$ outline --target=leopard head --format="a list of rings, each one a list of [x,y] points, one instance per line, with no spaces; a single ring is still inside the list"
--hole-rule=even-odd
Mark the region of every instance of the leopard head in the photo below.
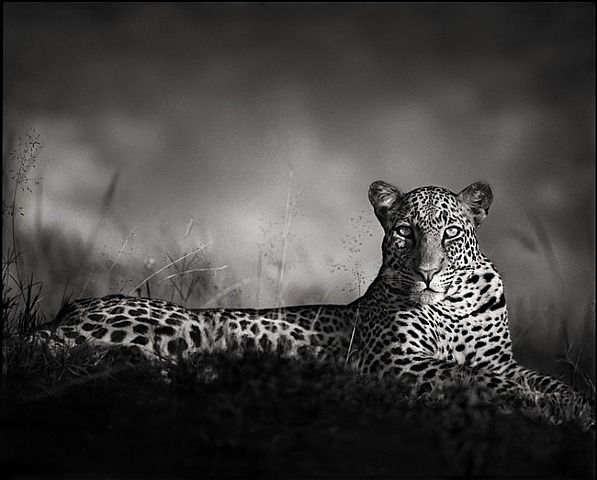
[[[448,289],[461,272],[475,268],[481,258],[476,236],[476,229],[486,218],[493,199],[491,187],[483,182],[474,183],[457,194],[444,188],[431,186],[418,188],[405,194],[393,185],[377,180],[370,186],[369,199],[385,233],[382,245],[383,262],[380,275],[390,279],[400,294],[419,304],[435,304],[443,299]]]

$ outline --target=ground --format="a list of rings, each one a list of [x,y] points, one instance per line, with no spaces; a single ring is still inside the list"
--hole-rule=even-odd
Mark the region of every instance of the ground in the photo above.
[[[453,475],[594,477],[595,471],[594,457],[595,431],[583,432],[574,424],[553,426],[533,417],[532,412],[502,411],[483,402],[472,388],[446,387],[426,399],[401,385],[370,381],[348,374],[339,366],[289,360],[267,355],[250,354],[241,359],[225,355],[198,357],[165,369],[142,363],[124,367],[118,353],[104,357],[97,366],[90,366],[97,353],[83,350],[52,364],[38,363],[20,353],[9,358],[8,366],[18,360],[20,367],[12,368],[4,377],[1,421],[3,434],[0,457],[3,471],[19,477],[32,476],[103,478],[107,476],[188,478],[200,476],[285,477],[360,475],[394,477]]]

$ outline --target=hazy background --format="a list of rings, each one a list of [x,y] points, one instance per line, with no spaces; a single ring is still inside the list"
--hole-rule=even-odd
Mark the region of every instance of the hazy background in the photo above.
[[[18,193],[24,214],[17,223],[25,256],[45,285],[44,307],[52,316],[65,286],[74,296],[124,291],[173,259],[205,243],[204,265],[227,268],[209,274],[223,287],[241,281],[228,303],[266,306],[276,300],[278,275],[286,238],[283,280],[283,303],[345,302],[356,298],[355,270],[371,281],[379,267],[382,232],[366,200],[369,183],[380,178],[408,190],[433,183],[458,191],[474,181],[485,180],[494,185],[495,205],[479,233],[482,247],[503,274],[515,326],[531,310],[537,322],[522,329],[546,335],[553,310],[581,337],[594,309],[594,126],[594,5],[586,4],[41,4],[4,3],[4,171],[11,167],[5,156],[19,136],[34,127],[43,145],[34,174],[44,180],[31,192]],[[12,190],[10,175],[4,175],[5,198]]]

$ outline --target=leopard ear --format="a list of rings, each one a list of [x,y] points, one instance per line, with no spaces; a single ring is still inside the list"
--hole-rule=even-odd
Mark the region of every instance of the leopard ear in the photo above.
[[[469,217],[477,228],[487,217],[488,212],[493,200],[493,195],[491,187],[488,183],[482,182],[476,182],[463,189],[457,196],[458,200],[463,204]]]
[[[404,195],[394,186],[382,181],[377,181],[372,183],[369,189],[368,196],[377,217],[385,231],[391,226],[391,211],[397,204]]]

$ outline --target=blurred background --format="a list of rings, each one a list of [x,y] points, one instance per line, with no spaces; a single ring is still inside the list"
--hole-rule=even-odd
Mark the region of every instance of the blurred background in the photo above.
[[[14,229],[22,269],[44,284],[40,306],[50,320],[64,298],[126,292],[167,296],[193,307],[208,305],[241,306],[351,301],[362,293],[379,268],[382,232],[367,201],[370,182],[381,178],[407,191],[422,185],[441,185],[455,192],[480,179],[494,186],[495,204],[479,232],[481,247],[503,274],[515,341],[540,351],[562,350],[565,338],[594,353],[594,216],[595,212],[594,5],[577,3],[518,4],[256,4],[96,4],[4,3],[3,211],[14,209],[15,216],[3,215],[4,247],[11,246]],[[153,275],[187,253],[183,260]]]

